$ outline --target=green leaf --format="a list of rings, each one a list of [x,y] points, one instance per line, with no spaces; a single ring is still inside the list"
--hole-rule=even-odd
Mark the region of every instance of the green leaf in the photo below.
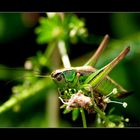
[[[66,114],[70,112],[71,110],[64,109],[63,114]]]
[[[39,36],[37,36],[37,42],[41,44],[46,43],[48,43],[54,40],[70,40],[70,42],[76,43],[78,41],[79,37],[82,38],[86,37],[87,35],[87,29],[83,26],[85,26],[85,23],[83,19],[79,19],[75,14],[63,14],[65,15],[63,19],[62,20],[59,14],[56,14],[50,18],[46,17],[41,17],[39,23],[41,24],[35,29],[35,33]]]
[[[40,18],[40,26],[39,26],[35,29],[35,33],[38,35],[37,38],[37,42],[41,44],[50,42],[61,37],[62,36],[64,31],[63,32],[62,22],[59,16],[60,15],[57,15],[51,18],[44,17]]]
[[[72,120],[74,121],[78,118],[80,110],[79,112],[79,108],[76,108],[72,110]]]

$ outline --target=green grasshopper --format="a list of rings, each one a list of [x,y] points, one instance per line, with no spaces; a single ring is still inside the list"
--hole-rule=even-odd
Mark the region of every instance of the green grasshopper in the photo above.
[[[101,110],[105,110],[107,102],[110,101],[108,97],[111,95],[116,98],[121,98],[125,97],[129,95],[126,89],[125,89],[112,79],[108,76],[109,72],[123,59],[130,50],[130,47],[125,48],[121,53],[108,64],[106,65],[102,68],[98,70],[97,69],[93,67],[96,63],[103,50],[106,46],[108,42],[110,36],[106,35],[101,43],[98,48],[90,59],[85,64],[85,65],[78,67],[74,67],[59,69],[52,72],[51,75],[52,78],[57,85],[60,96],[61,101],[66,104],[70,107],[82,107],[86,108],[89,112],[94,112],[94,106],[93,108],[91,107],[93,104],[98,106]],[[112,91],[114,92],[116,93],[112,94]]]

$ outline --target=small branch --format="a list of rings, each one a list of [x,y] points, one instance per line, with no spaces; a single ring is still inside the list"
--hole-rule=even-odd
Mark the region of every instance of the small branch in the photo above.
[[[46,80],[46,77],[45,79],[39,80],[33,85],[26,89],[26,88],[22,90],[19,94],[15,95],[13,95],[10,99],[0,106],[0,113],[1,113],[11,108],[18,103],[24,100],[25,99],[26,99],[38,93],[39,93],[46,88],[47,88],[52,85],[52,82],[50,80]]]
[[[70,68],[71,66],[69,58],[67,52],[65,42],[62,40],[61,39],[58,43],[58,47],[61,57],[63,64],[65,68]]]

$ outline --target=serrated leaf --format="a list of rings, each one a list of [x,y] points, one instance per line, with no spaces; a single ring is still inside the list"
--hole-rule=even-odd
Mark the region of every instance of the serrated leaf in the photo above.
[[[47,17],[40,18],[40,26],[39,26],[35,29],[35,33],[38,35],[37,38],[37,42],[43,44],[43,43],[47,43],[55,39],[55,38],[59,38],[63,33],[63,29],[61,20],[59,16],[57,15],[51,18],[45,18]]]

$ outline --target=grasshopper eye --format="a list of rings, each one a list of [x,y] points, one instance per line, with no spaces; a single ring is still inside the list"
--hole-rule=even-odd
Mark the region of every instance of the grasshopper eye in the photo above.
[[[51,77],[57,81],[60,81],[64,78],[62,72],[58,72],[60,73],[53,73],[52,72]]]
[[[56,80],[57,78],[57,81],[61,81],[63,78],[62,74],[58,73],[60,74],[56,74],[55,77]]]

